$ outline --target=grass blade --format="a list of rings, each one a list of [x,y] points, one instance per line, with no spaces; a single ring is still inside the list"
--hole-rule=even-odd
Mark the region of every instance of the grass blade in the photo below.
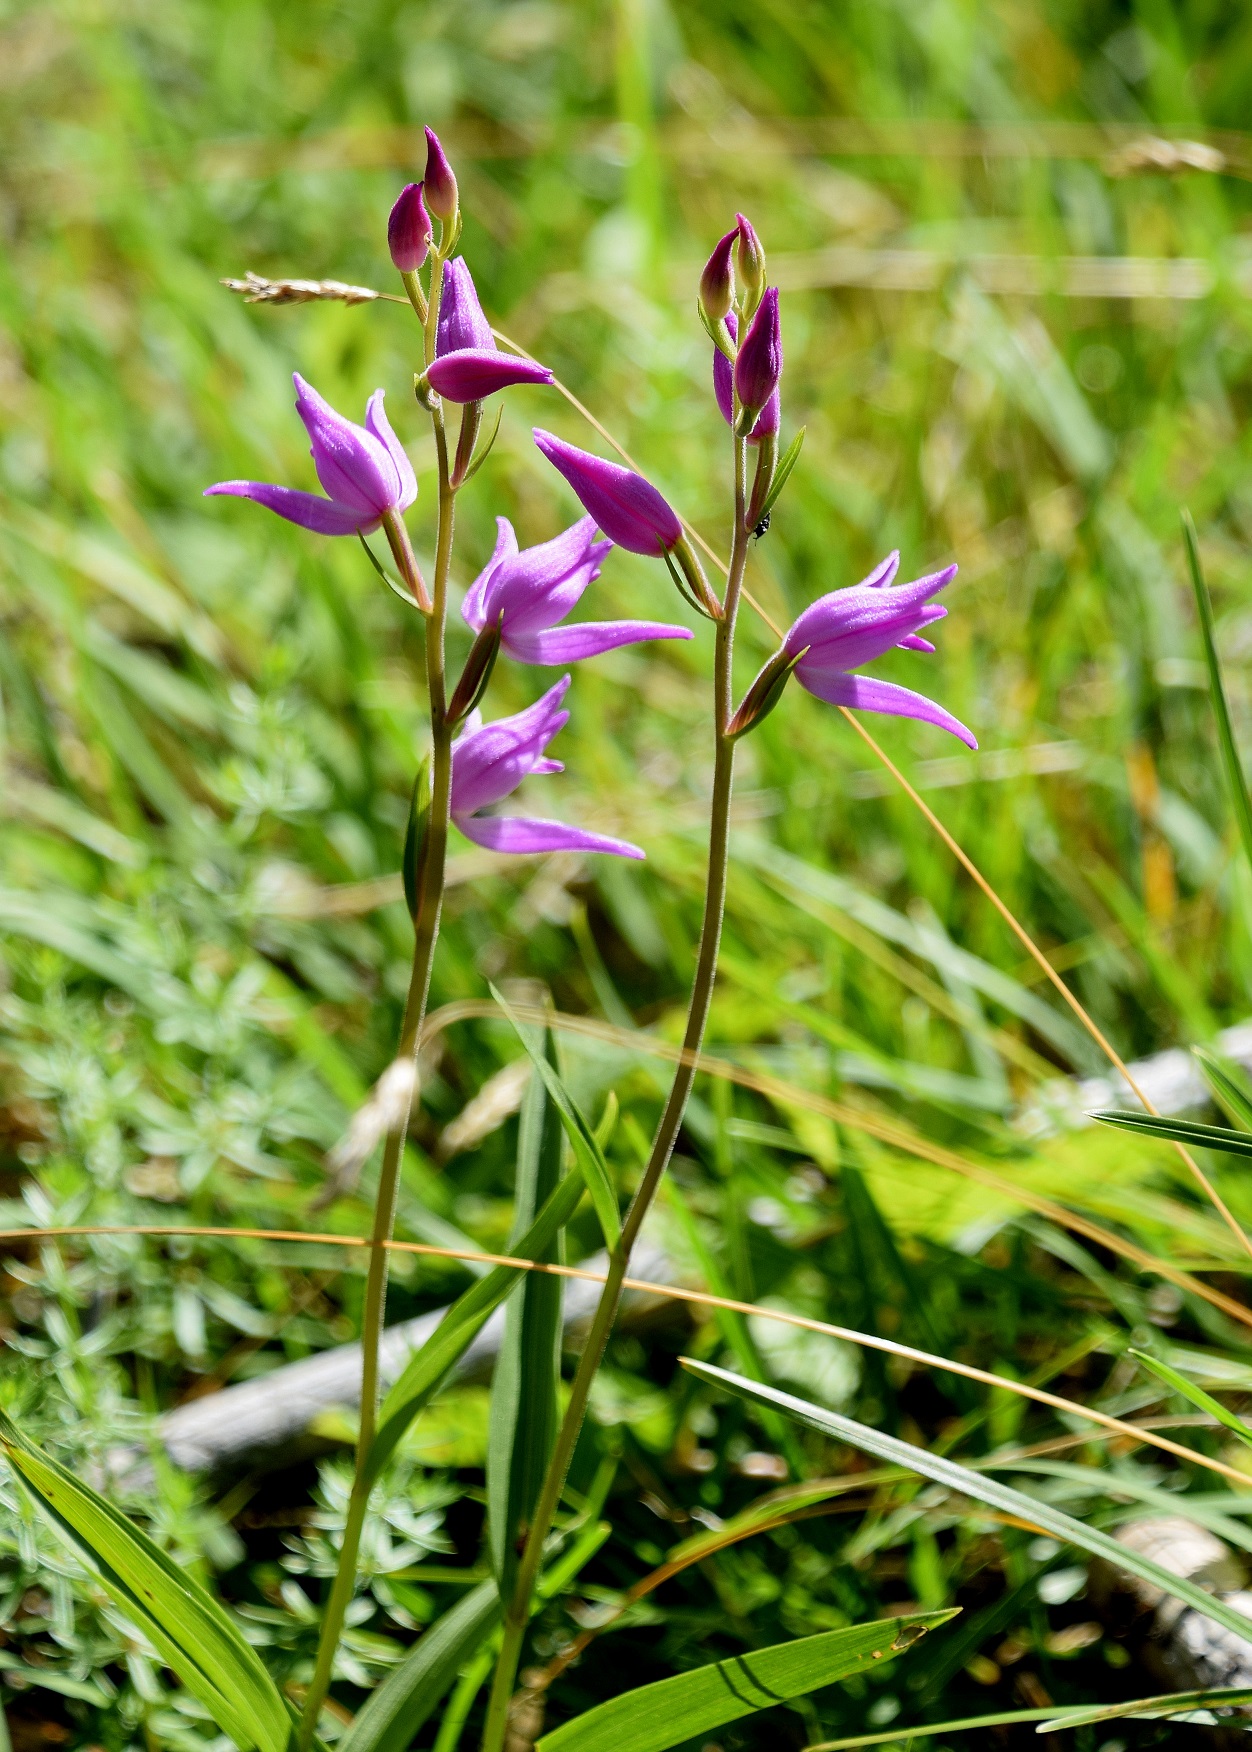
[[[1181,519],[1184,542],[1196,603],[1209,678],[1211,699],[1228,790],[1245,855],[1252,867],[1252,805],[1234,736],[1224,684],[1216,647],[1212,603],[1201,567],[1195,526],[1189,512],[1184,510]]]
[[[844,1442],[891,1464],[902,1465],[1000,1513],[1043,1530],[1055,1538],[1101,1558],[1120,1569],[1138,1575],[1242,1637],[1252,1641],[1252,1621],[1224,1601],[1045,1502],[972,1471],[949,1460],[802,1399],[695,1360],[682,1357],[683,1366],[703,1380],[751,1402],[779,1410],[835,1440]]]
[[[369,1478],[375,1479],[410,1423],[428,1402],[490,1316],[525,1274],[525,1267],[497,1266],[471,1286],[451,1307],[437,1329],[412,1358],[384,1400],[379,1413],[378,1428],[370,1458]],[[513,1257],[540,1260],[572,1215],[584,1190],[581,1174],[576,1170],[569,1172],[549,1198],[526,1234],[518,1242]]]
[[[1223,1707],[1252,1702],[1252,1690],[1232,1688],[1198,1692],[1175,1693],[1099,1708],[1048,1706],[938,1722],[894,1724],[889,1728],[874,1733],[845,1737],[809,1744],[803,1752],[852,1752],[857,1749],[887,1744],[910,1743],[914,1740],[964,1731],[1038,1723],[1037,1733],[1048,1733],[1117,1716],[1130,1716],[1142,1713],[1160,1716],[1185,1712],[1198,1707]]]
[[[904,1652],[927,1630],[956,1616],[953,1609],[847,1627],[736,1656],[619,1695],[541,1738],[535,1752],[661,1752],[694,1736],[880,1665],[883,1660]]]
[[[517,1033],[541,1078],[565,1129],[580,1165],[609,1251],[616,1247],[621,1231],[617,1196],[608,1164],[593,1128],[573,1099],[555,1068],[537,1048],[522,1023],[497,988],[491,985],[492,995]]]
[[[1144,1368],[1200,1409],[1208,1413],[1246,1444],[1252,1447],[1252,1429],[1217,1400],[1171,1366],[1134,1347],[1128,1347],[1127,1354],[1135,1358]]]
[[[1206,1047],[1193,1047],[1192,1052],[1216,1099],[1233,1126],[1252,1132],[1252,1094],[1217,1055]]]
[[[292,1717],[271,1677],[223,1607],[131,1521],[28,1439],[6,1414],[0,1413],[0,1449],[57,1530],[190,1691],[243,1752],[286,1752]]]
[[[459,1672],[495,1630],[502,1610],[495,1580],[488,1579],[466,1594],[425,1632],[409,1654],[368,1697],[339,1745],[340,1752],[404,1752],[423,1725],[430,1719]]]
[[[502,1595],[508,1596],[517,1559],[519,1537],[525,1533],[543,1480],[557,1429],[563,1289],[560,1277],[528,1273],[507,1301],[505,1334],[493,1376],[487,1468],[488,1522],[491,1557]],[[563,1129],[542,1079],[531,1078],[524,1098],[518,1136],[514,1215],[509,1252],[561,1181]],[[535,1048],[549,1064],[555,1064],[555,1044],[550,1030],[526,1029]],[[562,1255],[559,1231],[545,1250],[544,1259],[558,1263]]]
[[[1058,1714],[1054,1711],[1049,1720],[1042,1723],[1035,1731],[1042,1734],[1058,1729],[1095,1723],[1117,1718],[1136,1717],[1156,1718],[1218,1708],[1252,1704],[1252,1689],[1231,1687],[1175,1693]]]
[[[1088,1116],[1099,1122],[1160,1139],[1245,1157],[1252,1157],[1252,1134],[1221,1127],[1163,1116],[1151,1115],[1134,1110],[1096,1110]]]

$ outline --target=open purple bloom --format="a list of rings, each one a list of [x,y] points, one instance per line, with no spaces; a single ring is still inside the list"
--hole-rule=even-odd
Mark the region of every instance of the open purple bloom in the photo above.
[[[541,429],[534,429],[534,439],[539,449],[567,480],[596,525],[614,544],[639,555],[658,556],[674,547],[682,539],[682,522],[657,489],[634,471],[573,446]]]
[[[944,617],[946,610],[928,600],[949,583],[958,569],[955,565],[898,587],[888,588],[898,568],[899,556],[893,552],[860,584],[825,594],[801,614],[787,635],[782,649],[798,659],[794,673],[803,687],[816,697],[833,704],[922,720],[947,730],[975,749],[977,741],[966,726],[929,698],[896,684],[850,673],[896,646],[929,652],[935,647],[920,635],[920,629]]]
[[[529,818],[484,816],[479,813],[513,793],[528,775],[562,772],[562,763],[545,757],[546,746],[567,723],[570,715],[561,705],[571,681],[567,674],[528,709],[484,726],[474,713],[452,750],[451,816],[464,834],[476,843],[496,851],[515,853],[540,853],[564,850],[608,853],[638,859],[646,856],[641,849],[627,842],[582,830],[557,821]]]
[[[384,390],[376,390],[367,404],[364,426],[358,426],[337,413],[299,374],[295,374],[296,408],[309,434],[315,470],[327,497],[269,483],[241,480],[222,482],[205,489],[205,496],[225,495],[250,499],[309,529],[328,535],[366,534],[377,528],[386,514],[405,511],[416,499],[417,485],[412,465],[390,426],[383,409]]]
[[[436,341],[436,357],[425,374],[432,387],[447,401],[460,404],[481,400],[499,390],[521,383],[552,383],[552,371],[534,361],[500,353],[463,258],[449,259],[444,268]]]
[[[716,346],[713,351],[713,386],[718,407],[727,424],[733,426],[733,367],[731,361]],[[776,386],[757,419],[747,441],[755,443],[765,436],[777,433],[780,423],[780,389]],[[732,338],[738,340],[738,318],[732,311],[725,319]],[[738,233],[730,233],[732,239]]]
[[[520,551],[509,519],[498,517],[498,539],[492,558],[468,591],[462,609],[463,618],[477,634],[488,626],[500,626],[502,648],[517,660],[539,665],[558,665],[599,654],[621,646],[653,639],[690,639],[693,634],[682,626],[635,620],[582,623],[564,628],[557,625],[573,609],[589,585],[599,577],[600,563],[614,545],[610,540],[595,540],[595,520],[588,515],[550,541]]]

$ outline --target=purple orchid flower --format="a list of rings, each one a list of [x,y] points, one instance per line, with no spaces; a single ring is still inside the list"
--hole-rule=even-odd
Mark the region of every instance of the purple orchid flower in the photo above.
[[[713,353],[713,386],[718,407],[727,424],[733,426],[733,365],[721,350],[715,347]],[[762,437],[777,434],[780,423],[780,388],[776,386],[761,411],[748,437],[748,442],[757,443]],[[732,340],[738,340],[738,317],[732,312],[725,318]],[[728,234],[732,239],[737,236],[737,231]]]
[[[409,183],[403,188],[391,211],[388,222],[388,244],[393,264],[401,274],[415,272],[421,268],[427,257],[432,235],[431,220],[424,204],[422,183]]]
[[[528,775],[562,772],[562,763],[545,757],[546,746],[568,721],[570,714],[561,707],[571,679],[567,674],[533,705],[512,716],[483,725],[475,712],[452,749],[451,815],[457,826],[470,840],[489,849],[509,853],[543,853],[564,850],[607,853],[638,859],[644,858],[644,851],[628,842],[593,833],[556,821],[530,818],[483,816],[479,812],[513,793]]]
[[[955,565],[889,590],[899,565],[899,553],[892,553],[860,584],[831,592],[810,605],[799,617],[784,639],[783,650],[796,660],[794,673],[802,686],[814,696],[832,704],[917,719],[945,729],[976,750],[978,743],[968,728],[931,699],[898,685],[849,672],[897,647],[930,652],[936,647],[920,635],[920,629],[944,617],[947,610],[927,600],[947,585],[958,571]]]
[[[297,390],[296,407],[311,439],[311,452],[318,477],[327,497],[265,482],[239,480],[216,483],[205,490],[205,496],[237,496],[258,502],[287,520],[326,535],[365,534],[377,529],[387,514],[404,512],[416,499],[417,485],[412,465],[389,424],[383,409],[384,390],[376,390],[367,403],[364,427],[343,418],[297,372],[293,379]]]
[[[428,125],[425,130],[427,146],[427,161],[424,179],[427,200],[431,213],[446,223],[455,218],[458,206],[458,193],[457,182],[439,138]]]
[[[612,542],[630,552],[655,557],[673,549],[684,535],[679,518],[656,488],[634,471],[573,446],[538,428],[532,434],[539,449],[566,479],[597,526]]]
[[[522,383],[552,384],[554,374],[538,362],[500,353],[479,301],[468,267],[460,257],[449,260],[444,267],[436,341],[436,358],[427,369],[426,379],[446,401],[461,404],[479,401],[499,390]]]
[[[558,626],[600,574],[600,562],[613,549],[611,540],[594,540],[595,520],[588,515],[551,540],[519,552],[516,535],[508,518],[497,517],[498,539],[492,558],[468,591],[462,609],[464,620],[477,633],[490,626],[499,626],[502,648],[517,660],[538,665],[558,665],[597,655],[621,646],[653,639],[691,639],[691,631],[681,626],[634,620],[582,623],[567,627]]]

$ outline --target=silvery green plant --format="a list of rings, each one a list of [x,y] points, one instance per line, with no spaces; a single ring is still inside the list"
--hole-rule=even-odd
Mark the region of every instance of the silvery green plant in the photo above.
[[[377,1087],[385,1131],[361,1323],[363,1374],[355,1462],[312,1675],[296,1709],[226,1612],[137,1528],[3,1419],[0,1442],[16,1470],[131,1619],[237,1746],[269,1752],[309,1752],[317,1738],[358,1579],[370,1495],[403,1435],[496,1307],[522,1308],[523,1267],[499,1265],[468,1289],[382,1400],[379,1359],[399,1170],[418,1084],[417,1061],[439,932],[450,824],[479,845],[510,853],[580,852],[642,859],[643,848],[561,821],[494,813],[527,777],[562,771],[547,750],[569,720],[567,673],[522,711],[493,721],[482,714],[497,660],[559,668],[638,641],[692,639],[690,627],[633,620],[566,623],[617,547],[664,563],[684,604],[710,629],[714,649],[710,731],[714,755],[704,912],[681,1054],[636,1193],[622,1214],[599,1140],[563,1086],[541,1028],[517,1025],[537,1070],[541,1107],[509,1252],[517,1260],[549,1260],[585,1191],[591,1197],[608,1249],[607,1277],[560,1417],[555,1389],[560,1304],[551,1278],[526,1283],[549,1378],[519,1376],[520,1323],[513,1321],[512,1376],[497,1382],[496,1457],[489,1469],[489,1536],[495,1574],[420,1638],[413,1655],[371,1697],[346,1737],[350,1752],[402,1752],[460,1668],[484,1649],[496,1649],[483,1738],[484,1752],[502,1752],[531,1615],[561,1568],[594,1549],[595,1527],[557,1526],[568,1472],[640,1230],[671,1159],[693,1086],[714,986],[725,897],[735,746],[779,704],[791,676],[819,700],[928,721],[976,746],[969,730],[928,697],[858,672],[893,647],[933,651],[922,633],[946,613],[932,601],[956,568],[896,587],[894,554],[858,585],[832,591],[805,609],[737,704],[733,648],[750,545],[765,532],[800,445],[779,456],[783,363],[780,305],[759,237],[743,215],[715,247],[699,283],[698,314],[713,343],[713,397],[730,430],[734,484],[726,583],[714,589],[680,516],[640,473],[537,429],[534,443],[574,491],[586,514],[554,538],[523,551],[504,517],[494,554],[465,597],[462,614],[474,637],[462,674],[450,681],[444,652],[457,495],[489,455],[483,403],[510,387],[554,382],[544,365],[500,351],[459,248],[461,216],[456,178],[437,137],[429,130],[426,176],[402,189],[388,221],[389,250],[423,334],[415,397],[432,424],[438,479],[433,574],[423,576],[405,520],[419,498],[414,470],[375,390],[358,426],[296,374],[296,409],[307,430],[320,492],[252,480],[218,482],[207,494],[245,498],[323,537],[356,537],[382,572],[365,538],[381,530],[400,578],[391,586],[423,620],[430,754],[419,763],[402,863],[415,932],[412,969],[397,1055]],[[831,1633],[796,1666],[787,1645],[763,1653],[760,1708],[776,1685],[809,1690],[902,1646],[898,1622]],[[574,1163],[564,1174],[554,1114],[569,1136]],[[454,440],[449,410],[461,409]]]

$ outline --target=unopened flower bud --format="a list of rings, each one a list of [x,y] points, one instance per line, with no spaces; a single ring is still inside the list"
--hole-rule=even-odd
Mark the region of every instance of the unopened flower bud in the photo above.
[[[402,190],[391,211],[388,223],[388,244],[393,264],[401,274],[414,273],[421,268],[427,257],[432,234],[431,220],[424,204],[422,183],[409,183]]]
[[[774,708],[780,699],[792,672],[803,652],[793,656],[784,646],[768,660],[750,686],[727,728],[727,733],[733,740],[755,728]]]
[[[719,240],[711,254],[701,276],[699,287],[700,306],[707,321],[715,324],[725,319],[732,310],[734,298],[734,283],[731,257],[732,249],[739,234],[737,226]]]
[[[740,290],[742,315],[747,319],[751,318],[762,298],[766,283],[766,263],[765,252],[751,223],[741,214],[736,214],[738,242],[735,256],[737,276]]]
[[[733,371],[734,388],[741,407],[739,432],[742,437],[752,431],[757,417],[777,390],[782,373],[783,357],[777,288],[768,288],[739,347]]]
[[[437,135],[428,125],[425,129],[428,151],[424,182],[425,198],[429,211],[447,226],[455,219],[458,209],[458,192],[456,179]]]

